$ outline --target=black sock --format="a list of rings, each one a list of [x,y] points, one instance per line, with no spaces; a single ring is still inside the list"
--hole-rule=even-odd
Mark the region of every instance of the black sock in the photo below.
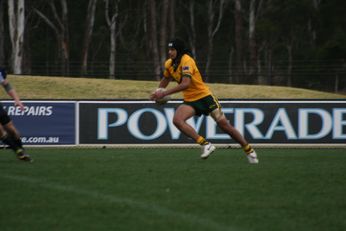
[[[13,150],[16,152],[20,149],[21,149],[21,148],[13,138],[7,135],[4,135],[4,136],[0,138],[3,143],[7,145]]]
[[[19,138],[15,139],[17,138],[14,138],[14,141],[19,148],[23,149],[23,145],[21,139]]]

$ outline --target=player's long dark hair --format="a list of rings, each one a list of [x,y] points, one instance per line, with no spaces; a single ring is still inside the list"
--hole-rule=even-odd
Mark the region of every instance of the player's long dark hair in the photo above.
[[[181,59],[184,54],[186,54],[193,58],[193,56],[191,50],[188,48],[186,46],[183,40],[182,40],[178,38],[174,38],[176,39],[172,39],[169,43],[169,47],[177,50],[177,57],[173,60],[172,61],[172,65],[174,69],[175,72],[180,63]]]

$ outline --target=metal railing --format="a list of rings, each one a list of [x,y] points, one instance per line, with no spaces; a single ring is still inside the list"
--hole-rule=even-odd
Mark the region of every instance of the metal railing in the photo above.
[[[297,87],[331,92],[346,93],[346,60],[308,61],[297,61],[293,62],[289,65],[284,61],[277,61],[270,65],[266,64],[262,64],[256,67],[254,73],[250,74],[247,67],[231,66],[230,68],[228,62],[215,60],[212,64],[209,70],[208,82],[217,83],[259,84]],[[137,62],[136,61],[119,61],[116,65],[116,71],[115,76],[109,76],[109,67],[107,62],[89,62],[87,73],[83,74],[81,70],[81,62],[70,62],[68,70],[63,70],[61,63],[44,61],[45,62],[32,62],[30,68],[24,70],[25,74],[32,75],[82,77],[103,78],[125,79],[132,80],[155,80],[154,67],[152,61],[143,61]],[[204,67],[206,63],[198,63],[202,76],[206,77]]]

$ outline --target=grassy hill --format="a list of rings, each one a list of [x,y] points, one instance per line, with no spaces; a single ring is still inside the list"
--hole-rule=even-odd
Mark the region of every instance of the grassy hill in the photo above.
[[[109,80],[105,79],[77,78],[55,77],[25,76],[19,76],[9,75],[9,80],[16,89],[22,99],[148,99],[149,94],[158,86],[158,82],[154,81]],[[247,99],[251,98],[288,99],[346,99],[346,95],[340,94],[335,94],[311,90],[285,87],[250,85],[218,84],[208,84],[212,90],[220,99],[225,98]],[[4,91],[0,91],[0,96],[3,100],[9,98]],[[182,98],[182,94],[176,94],[172,98]],[[176,83],[170,83],[171,88]]]

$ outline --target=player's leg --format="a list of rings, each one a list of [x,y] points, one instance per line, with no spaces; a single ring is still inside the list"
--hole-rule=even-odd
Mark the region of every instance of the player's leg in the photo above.
[[[15,151],[19,149],[18,145],[16,145],[16,143],[13,139],[11,135],[10,136],[6,130],[5,131],[5,126],[10,123],[11,123],[11,120],[7,113],[3,108],[1,104],[0,105],[0,137],[1,141]]]
[[[4,144],[8,145],[11,149],[15,151],[19,149],[19,148],[16,144],[12,138],[13,137],[10,137],[2,125],[0,125],[0,139]]]
[[[187,120],[195,115],[195,109],[188,105],[183,104],[179,106],[176,111],[173,118],[173,123],[182,133],[191,138],[195,140],[197,140],[199,137],[198,133],[197,133],[193,127],[192,127],[186,122]]]
[[[0,140],[5,144],[9,146],[16,154],[18,159],[25,161],[32,161],[32,160],[29,155],[25,154],[17,129],[14,127],[13,123],[5,110],[1,107],[0,108]]]
[[[244,151],[248,159],[249,163],[257,163],[259,162],[255,151],[238,130],[231,125],[220,108],[218,108],[211,112],[210,114],[220,128],[225,132],[231,136],[234,140],[240,144]]]
[[[202,146],[202,151],[201,158],[206,159],[215,149],[215,147],[202,136],[197,133],[194,128],[189,125],[186,121],[190,118],[197,114],[193,107],[189,105],[184,104],[179,106],[175,113],[173,120],[174,125],[183,133],[187,136],[193,139],[199,144]]]
[[[26,154],[22,144],[18,130],[15,127],[12,121],[11,121],[2,126],[5,128],[5,132],[9,135],[7,135],[10,139],[11,140],[11,144],[8,145],[14,150],[16,154],[18,159],[20,160],[32,162],[33,161],[31,157],[27,154]]]
[[[11,136],[14,141],[19,148],[24,149],[23,146],[20,135],[19,131],[17,130],[12,121],[11,121],[4,125],[4,127],[5,129],[9,135],[10,136]]]

